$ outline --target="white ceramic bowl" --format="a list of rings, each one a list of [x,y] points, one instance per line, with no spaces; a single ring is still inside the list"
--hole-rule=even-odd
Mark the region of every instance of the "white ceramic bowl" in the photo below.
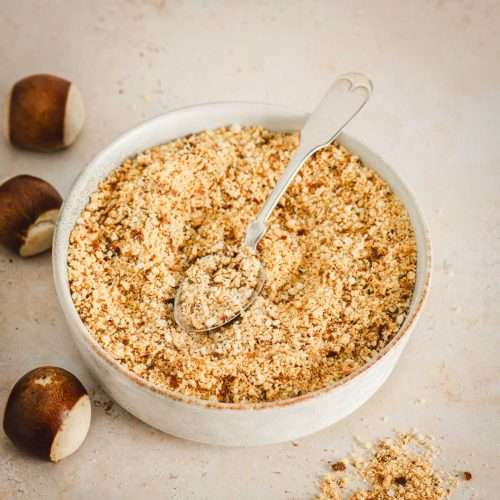
[[[57,294],[71,332],[81,354],[91,371],[105,389],[119,404],[141,420],[163,431],[179,437],[206,443],[231,446],[251,446],[296,439],[324,428],[348,415],[370,398],[389,376],[407,343],[423,305],[429,288],[431,267],[429,233],[413,197],[393,169],[366,146],[345,134],[338,140],[386,180],[405,205],[411,218],[416,235],[418,256],[416,286],[409,313],[398,334],[375,359],[347,378],[326,388],[287,400],[254,404],[217,403],[200,400],[155,387],[127,370],[110,356],[97,342],[82,322],[72,302],[67,275],[67,255],[70,232],[92,193],[100,182],[127,157],[153,146],[191,133],[234,123],[243,125],[258,124],[270,129],[282,131],[301,129],[307,115],[273,105],[243,102],[200,105],[173,111],[144,123],[121,136],[97,156],[84,170],[75,183],[62,208],[54,239],[53,266]]]

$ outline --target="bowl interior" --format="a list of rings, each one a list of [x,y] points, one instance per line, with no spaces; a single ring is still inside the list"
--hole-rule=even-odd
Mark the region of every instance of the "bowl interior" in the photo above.
[[[90,195],[97,189],[99,183],[126,158],[153,146],[190,134],[231,124],[250,125],[258,124],[275,131],[290,131],[300,129],[308,115],[282,107],[267,104],[240,102],[201,105],[177,110],[148,121],[125,133],[95,157],[83,171],[74,184],[62,207],[54,237],[53,260],[55,285],[59,300],[68,321],[100,355],[107,359],[114,367],[123,372],[127,371],[101,347],[87,329],[78,314],[71,298],[68,279],[67,260],[69,237],[73,227],[87,203]],[[409,312],[398,335],[379,353],[378,360],[397,343],[413,323],[423,304],[428,290],[430,278],[430,249],[429,234],[422,216],[411,193],[393,169],[365,145],[346,134],[341,134],[339,141],[355,154],[359,156],[366,165],[378,173],[391,187],[404,204],[412,221],[417,241],[417,271],[416,284]],[[219,405],[229,407],[231,403],[222,403]],[[168,391],[160,391],[168,395]]]

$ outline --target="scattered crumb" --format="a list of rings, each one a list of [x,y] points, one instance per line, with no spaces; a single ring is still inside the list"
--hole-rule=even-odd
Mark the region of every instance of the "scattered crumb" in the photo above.
[[[464,476],[464,480],[469,481],[472,479],[472,474],[470,472],[466,471],[464,471],[463,476]]]
[[[369,442],[361,440],[359,437],[355,436],[353,438],[356,443],[361,447],[366,449],[370,449],[372,446],[373,445]]]
[[[344,462],[343,461],[339,461],[332,464],[331,465],[331,469],[334,471],[344,471],[346,470],[346,466]]]
[[[292,446],[297,447],[299,446],[299,443],[295,442],[291,441],[293,442],[291,442]]]
[[[320,500],[392,500],[396,499],[405,500],[443,500],[449,497],[453,488],[457,483],[450,475],[436,469],[432,463],[437,451],[429,440],[413,433],[399,433],[393,438],[381,439],[373,443],[372,450],[365,452],[364,456],[349,461],[350,467],[346,477],[339,478],[331,473],[325,476],[320,483],[320,493],[316,498]],[[342,461],[332,465],[332,470],[339,471],[333,465],[346,462]]]
[[[111,416],[113,415],[114,401],[113,401],[100,392],[93,390],[91,392],[91,400],[95,408],[103,408],[106,415]]]

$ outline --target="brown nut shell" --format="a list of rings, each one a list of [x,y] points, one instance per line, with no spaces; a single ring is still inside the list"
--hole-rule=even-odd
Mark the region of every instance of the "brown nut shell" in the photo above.
[[[90,402],[86,389],[74,375],[62,368],[46,366],[34,369],[26,374],[16,383],[11,392],[6,406],[3,425],[5,433],[15,445],[36,456],[56,462],[73,452],[81,445],[87,433],[90,422]],[[73,410],[76,406],[83,408],[83,418],[79,419],[77,423],[81,428],[76,431],[72,428],[71,433],[78,436],[73,446],[65,449],[66,454],[55,454],[54,446],[70,418]]]
[[[50,248],[52,232],[55,225],[55,219],[62,202],[61,196],[50,184],[43,180],[29,175],[20,175],[7,180],[0,185],[0,242],[15,252],[25,256],[33,255]],[[40,229],[48,233],[43,240],[39,238]],[[36,233],[36,240],[31,237]]]
[[[82,127],[84,118],[83,105],[80,94],[72,83],[62,78],[47,74],[36,74],[18,81],[12,88],[8,105],[7,134],[10,141],[14,146],[25,149],[43,152],[53,152],[69,146],[75,139]]]

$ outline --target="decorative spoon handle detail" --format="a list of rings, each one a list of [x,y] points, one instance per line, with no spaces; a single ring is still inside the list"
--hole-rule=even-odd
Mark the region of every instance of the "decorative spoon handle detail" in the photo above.
[[[329,89],[327,93],[307,121],[302,130],[299,146],[291,158],[289,163],[256,218],[249,224],[245,238],[245,245],[254,249],[267,230],[266,223],[271,213],[305,162],[313,153],[331,143],[366,104],[373,90],[372,82],[365,76],[359,73],[348,73],[338,77]]]

